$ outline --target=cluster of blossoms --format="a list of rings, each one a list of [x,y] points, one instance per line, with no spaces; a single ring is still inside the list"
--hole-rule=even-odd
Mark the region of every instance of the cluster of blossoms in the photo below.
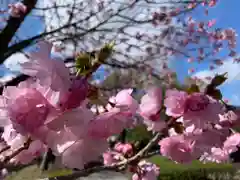
[[[19,18],[21,15],[22,14],[27,12],[27,8],[23,3],[19,2],[13,4],[9,4],[9,12],[8,12],[12,17]]]
[[[111,166],[134,155],[134,145],[127,143],[117,143],[113,149],[108,148],[108,138],[113,135],[120,134],[125,128],[134,128],[137,124],[134,120],[134,115],[140,115],[149,131],[161,133],[166,137],[157,141],[162,155],[178,163],[188,163],[195,159],[199,159],[203,161],[224,162],[229,161],[229,154],[236,151],[240,143],[240,133],[230,133],[229,129],[239,125],[239,118],[235,112],[227,110],[224,104],[201,92],[189,93],[175,89],[169,89],[165,91],[159,87],[151,87],[141,99],[140,103],[132,97],[132,89],[121,90],[116,96],[110,98],[103,112],[96,114],[88,106],[89,102],[88,97],[91,91],[91,86],[85,77],[71,74],[62,60],[49,58],[52,46],[49,42],[40,42],[38,51],[29,54],[31,61],[21,64],[22,72],[31,77],[17,86],[5,87],[0,98],[1,125],[4,129],[2,136],[4,143],[0,145],[10,147],[0,155],[2,160],[21,147],[28,146],[12,158],[9,162],[26,164],[42,154],[49,148],[53,151],[54,155],[61,159],[62,164],[70,168],[83,169],[85,164],[94,160],[103,155],[105,166]],[[133,179],[139,179],[154,180],[159,174],[159,168],[155,165],[145,161],[140,161],[134,169]],[[163,112],[167,118],[161,117]],[[176,126],[180,127],[180,130],[176,131]]]
[[[63,61],[49,58],[52,45],[46,42],[42,42],[38,52],[29,53],[31,61],[22,64],[22,73],[32,77],[16,86],[5,87],[0,100],[1,119],[0,124],[4,129],[2,136],[4,141],[1,145],[4,150],[6,146],[10,148],[2,152],[0,158],[3,160],[21,147],[28,146],[19,153],[10,159],[10,162],[26,164],[46,152],[49,147],[57,158],[58,156],[64,165],[70,168],[83,169],[85,164],[94,160],[103,155],[105,165],[110,166],[134,156],[134,145],[117,143],[113,149],[108,148],[108,137],[120,133],[127,128],[133,128],[137,125],[133,117],[138,114],[143,118],[143,122],[149,131],[162,133],[165,137],[158,142],[161,154],[178,163],[188,163],[195,159],[204,161],[223,162],[229,161],[229,154],[237,150],[240,142],[239,133],[230,133],[229,129],[239,125],[238,115],[232,111],[228,111],[222,103],[203,93],[199,92],[189,94],[186,92],[173,89],[166,90],[165,95],[162,88],[158,87],[150,88],[142,98],[140,103],[131,96],[133,89],[121,90],[116,96],[110,98],[103,112],[96,114],[88,107],[89,102],[88,97],[91,92],[91,87],[86,78],[70,74]],[[207,33],[210,42],[214,42],[214,51],[218,52],[222,46],[222,41],[226,40],[231,50],[230,56],[235,56],[233,49],[236,43],[236,32],[231,29],[213,32],[206,30],[215,24],[215,19],[204,24],[203,22],[197,23],[189,17],[187,24],[189,35],[195,37],[195,33]],[[139,179],[154,180],[159,174],[159,168],[155,165],[145,161],[140,161],[133,170],[133,179]],[[9,14],[13,17],[19,17],[23,13],[27,12],[26,6],[21,3],[10,4]],[[211,7],[216,4],[217,0],[204,1],[202,5]],[[192,41],[199,40],[189,38],[182,41],[185,47]],[[199,48],[199,60],[203,59],[204,50]],[[162,18],[162,14],[154,14],[156,22]],[[193,8],[198,4],[194,2],[189,4],[188,9]],[[222,61],[218,59],[213,62],[222,66]],[[161,116],[165,113],[169,118]],[[189,62],[194,60],[190,57]]]
[[[0,160],[5,163],[6,159],[13,163],[28,164],[50,149],[53,153],[66,167],[74,169],[84,169],[86,164],[103,157],[103,164],[107,167],[116,165],[122,162],[127,162],[137,154],[135,145],[128,142],[124,143],[117,142],[112,149],[109,145],[108,138],[114,135],[119,135],[125,129],[132,129],[139,125],[145,125],[148,131],[161,135],[162,139],[158,138],[154,143],[158,145],[160,154],[177,163],[189,163],[196,159],[205,162],[214,162],[221,163],[230,161],[230,154],[237,151],[240,145],[240,133],[233,132],[234,128],[240,125],[239,113],[235,111],[228,110],[224,103],[213,98],[209,94],[197,91],[189,93],[182,90],[172,89],[166,89],[162,87],[150,87],[139,101],[132,97],[133,89],[125,89],[117,93],[116,96],[110,97],[102,112],[97,113],[92,110],[90,98],[92,91],[92,86],[88,81],[87,77],[71,73],[62,60],[49,57],[53,45],[45,41],[39,43],[39,51],[29,53],[30,61],[21,64],[21,73],[31,77],[15,86],[5,87],[0,98],[0,125],[3,129],[0,153]],[[196,23],[191,17],[186,22],[188,38],[182,40],[182,45],[186,46],[191,43],[199,44],[199,36],[195,36],[204,33],[208,38],[209,42],[213,42],[213,54],[219,52],[226,41],[230,51],[229,56],[235,57],[236,33],[233,29],[210,31],[209,30],[215,23],[215,19],[205,23]],[[156,180],[160,173],[160,168],[153,164],[142,159],[147,152],[143,152],[129,165],[133,180]],[[21,3],[9,5],[9,12],[12,17],[18,18],[27,11],[27,7]],[[168,20],[165,15],[154,13],[154,25],[163,19]],[[216,4],[216,0],[203,1],[203,5],[211,7]],[[204,49],[200,47],[198,61],[202,61],[205,56]],[[222,59],[214,59],[214,65],[223,65]],[[187,7],[191,10],[198,4],[194,1]],[[2,176],[6,176],[7,170],[2,168]],[[135,116],[141,117],[143,121],[135,121]],[[193,62],[195,58],[191,57],[187,62]],[[195,71],[191,68],[191,73]],[[173,15],[177,13],[172,11]]]

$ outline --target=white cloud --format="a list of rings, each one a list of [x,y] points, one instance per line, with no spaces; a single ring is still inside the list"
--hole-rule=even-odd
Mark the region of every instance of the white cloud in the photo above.
[[[0,85],[5,84],[7,82],[8,82],[17,77],[17,75],[13,74],[9,73],[11,74],[6,74],[2,77],[0,79]]]
[[[133,18],[138,21],[149,20],[153,13],[160,11],[160,7],[167,6],[173,6],[174,3],[165,3],[168,1],[162,0],[156,1],[159,3],[149,3],[143,0],[139,1],[131,8],[126,8],[133,1],[125,0],[116,0],[112,1],[108,0],[101,0],[105,6],[103,9],[98,9],[98,4],[99,0],[87,0],[89,1],[81,0],[43,0],[42,7],[53,7],[55,3],[59,8],[55,9],[51,9],[44,11],[44,19],[46,27],[46,31],[52,30],[73,22],[82,22],[77,25],[78,28],[70,27],[62,30],[62,32],[53,37],[49,37],[50,41],[62,42],[66,49],[62,52],[67,56],[70,56],[79,51],[90,51],[94,49],[97,49],[107,42],[112,40],[116,40],[115,50],[121,53],[114,53],[113,58],[119,61],[124,61],[129,63],[133,63],[137,61],[142,61],[146,62],[154,68],[160,71],[162,66],[162,62],[165,62],[169,60],[164,54],[164,48],[159,48],[158,44],[163,44],[170,47],[175,47],[174,34],[171,36],[169,40],[166,38],[155,38],[154,36],[159,37],[164,25],[155,27],[150,23],[135,23],[129,19]],[[154,57],[147,54],[145,50],[149,45],[153,46],[152,50],[154,52],[161,51],[154,56]],[[79,37],[75,38],[75,44],[71,41],[66,39],[66,34],[79,34]],[[143,40],[136,39],[136,33],[144,34],[147,36],[143,37],[153,43],[147,43]],[[85,33],[87,29],[91,29],[101,22],[105,22],[97,28],[97,31]],[[126,9],[118,13],[119,15],[112,15],[120,10],[118,9]],[[79,4],[78,8],[72,8],[74,3]],[[121,33],[120,29],[124,29],[125,33]],[[91,14],[93,14],[90,19],[87,17]],[[123,18],[119,16],[125,16],[128,18]],[[110,31],[104,31],[104,29],[112,30]],[[73,16],[68,12],[73,12]],[[127,48],[130,52],[125,52]],[[175,24],[174,20],[171,24]],[[129,44],[131,44],[131,48],[129,48]]]
[[[22,63],[28,61],[28,59],[24,54],[20,53],[16,53],[14,54],[7,59],[5,60],[4,65],[6,68],[14,72],[19,72],[20,68],[19,63]]]
[[[222,74],[227,72],[227,76],[228,78],[225,84],[228,84],[234,81],[240,80],[240,64],[236,63],[234,63],[232,59],[225,61],[223,65],[219,67],[214,70],[206,70],[200,71],[192,75],[202,79],[206,82],[208,82],[207,78],[206,80],[205,78],[209,76],[212,77],[217,74]]]

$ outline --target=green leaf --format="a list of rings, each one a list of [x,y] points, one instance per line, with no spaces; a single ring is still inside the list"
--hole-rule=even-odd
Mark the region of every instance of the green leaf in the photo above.
[[[95,51],[89,52],[79,53],[76,57],[75,63],[77,71],[77,75],[86,75],[95,72],[101,64],[105,62],[111,55],[113,51],[114,43],[114,41],[103,46],[99,51]]]
[[[92,67],[92,59],[94,59],[95,55],[91,53],[87,53],[87,52],[85,53],[81,53],[77,55],[75,62],[76,67],[77,71],[77,74],[80,75],[85,75],[89,73],[91,71]]]
[[[223,73],[225,74],[216,75],[212,80],[210,84],[211,86],[215,87],[219,86],[224,83],[227,79],[226,74],[227,76],[227,73]]]
[[[111,55],[114,49],[113,49],[115,44],[114,40],[113,42],[107,44],[102,48],[100,50],[98,54],[97,55],[97,62],[101,64],[102,63],[104,63]]]
[[[138,126],[133,129],[131,129],[127,130],[126,139],[129,142],[133,142],[145,140],[149,140],[152,136],[151,132],[149,132],[146,128],[146,126],[142,125],[140,125]]]
[[[200,92],[200,91],[199,87],[195,84],[191,84],[191,85],[187,90],[187,91],[189,94],[193,93]]]
[[[208,87],[207,88],[206,94],[212,97],[217,100],[221,100],[222,98],[222,94],[220,90],[218,89],[213,88],[210,86]]]

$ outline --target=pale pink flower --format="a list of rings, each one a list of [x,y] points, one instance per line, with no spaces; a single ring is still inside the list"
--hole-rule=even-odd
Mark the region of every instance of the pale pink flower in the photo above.
[[[217,0],[210,0],[208,3],[209,6],[212,7],[216,5],[217,4]]]
[[[41,141],[37,140],[35,141],[33,141],[30,145],[28,149],[22,151],[17,155],[13,158],[11,160],[12,163],[15,163],[28,164],[34,160],[36,158],[40,156],[45,152],[46,148]]]
[[[115,108],[111,110],[111,111],[99,114],[96,118],[89,123],[88,131],[89,135],[98,138],[107,138],[112,135],[117,134],[119,134],[122,130],[131,126],[133,122],[132,120],[125,116],[119,108]]]
[[[9,125],[8,125],[4,127],[4,131],[2,135],[3,140],[7,143],[6,144],[10,146],[11,148],[11,150],[16,150],[20,147],[24,145],[24,144],[27,140],[27,138],[16,131],[11,124]]]
[[[69,148],[75,143],[76,143],[79,138],[78,138],[73,134],[70,132],[69,132],[62,130],[63,131],[56,132],[50,131],[46,131],[47,135],[44,140],[48,147],[52,149],[53,153],[57,156],[59,156],[65,151]]]
[[[34,88],[31,88],[13,87],[10,86],[5,88],[1,97],[4,102],[4,107],[1,109],[6,111],[9,119],[13,125],[18,131],[23,133],[27,132],[29,133],[33,132],[41,126],[43,125],[52,107],[44,96],[38,91]]]
[[[75,109],[66,111],[65,112],[60,114],[54,118],[51,119],[44,124],[50,129],[54,131],[60,131],[64,129],[71,132],[72,133],[76,136],[78,137],[82,137],[87,132],[87,128],[91,120],[92,120],[96,117],[95,116],[92,111],[88,109],[83,106],[82,106]]]
[[[132,180],[157,180],[160,173],[160,171],[159,166],[158,168],[155,164],[148,162],[144,161],[140,161],[138,165],[140,169],[140,172],[138,172],[134,174],[133,173]]]
[[[188,58],[187,62],[188,60],[188,63],[192,63],[194,60],[194,58]]]
[[[114,108],[119,108],[123,111],[122,112],[124,111],[125,114],[130,116],[135,114],[138,108],[138,103],[131,95],[133,91],[133,89],[125,89],[121,91],[114,97],[112,97],[108,100],[114,105]],[[109,103],[106,108],[107,108],[110,112],[112,108],[113,108]]]
[[[189,141],[193,141],[194,143],[194,152],[200,154],[201,154],[205,152],[210,153],[210,151],[212,147],[220,148],[222,147],[224,142],[228,136],[229,134],[229,133],[228,129],[204,129],[206,130],[198,129],[192,129],[192,133],[188,127],[188,132],[185,132],[184,134],[184,138]],[[209,138],[210,137],[212,138]]]
[[[39,140],[33,140],[29,146],[28,149],[26,149],[20,152],[18,155],[11,159],[11,162],[14,163],[28,164],[29,163],[37,157],[39,157],[46,149],[45,145]],[[13,152],[18,150],[19,148],[23,147],[25,143],[26,143],[28,138],[27,137],[22,135],[15,130],[12,126],[13,125],[9,125],[4,127],[4,131],[2,135],[2,137],[5,142],[11,148],[5,154],[5,156],[12,154]]]
[[[188,74],[191,74],[195,72],[195,69],[194,68],[190,68],[189,70],[188,68]]]
[[[213,147],[212,149],[211,147],[211,153],[206,153],[200,157],[200,161],[207,162],[223,163],[229,162],[230,158],[229,160],[229,153],[227,151],[220,148]]]
[[[187,93],[183,91],[173,90],[167,90],[166,93],[166,97],[164,103],[164,104],[166,108],[166,114],[169,116],[178,117],[182,115],[183,115],[185,109],[185,105],[187,98]]]
[[[173,136],[165,138],[159,141],[160,149],[162,155],[167,157],[172,160],[178,163],[188,163],[192,161],[195,158],[194,153],[194,144],[192,141],[186,140],[185,141],[184,136],[178,135],[180,136]]]
[[[209,28],[213,27],[216,23],[216,20],[214,19],[209,21],[208,20],[208,24],[207,22]]]
[[[19,83],[17,87],[22,88],[36,89],[38,91],[45,97],[52,106],[57,107],[58,102],[59,104],[60,93],[52,90],[49,86],[43,86],[38,83],[40,82],[33,78],[28,78],[28,79]]]
[[[77,141],[63,152],[62,155],[62,163],[68,167],[68,168],[72,168],[83,169],[85,164],[91,161],[96,160],[100,157],[103,152],[107,149],[108,145],[107,141],[98,139],[96,140],[89,137],[86,137]]]
[[[118,158],[116,153],[112,151],[107,151],[103,153],[103,155],[104,165],[105,165],[109,166],[118,162],[119,160],[119,158]]]
[[[207,123],[217,123],[219,120],[219,114],[222,114],[224,111],[222,104],[218,102],[210,97],[201,93],[194,93],[190,95],[189,95],[185,103],[185,110],[183,116],[183,121],[185,126],[189,126],[194,124],[196,127],[200,128],[204,128]]]
[[[228,151],[230,153],[237,151],[237,150],[240,145],[240,133],[235,133],[233,134],[229,137],[228,137],[224,143],[223,148],[223,149]]]
[[[133,148],[131,144],[129,143],[117,143],[114,148],[115,150],[125,155],[127,154],[131,154],[133,152]]]
[[[70,87],[68,91],[66,92],[61,92],[60,95],[58,105],[59,107],[62,111],[75,108],[79,106],[86,98],[89,90],[89,85],[86,78],[77,77],[73,79]]]
[[[166,127],[167,127],[167,123],[166,122],[162,120],[160,121],[156,121],[144,120],[144,123],[147,127],[148,131],[160,132],[161,131]]]
[[[140,109],[140,114],[145,118],[152,121],[156,121],[159,120],[160,116],[160,112],[162,105],[162,89],[157,87],[152,87],[154,88],[149,89],[146,94],[142,97],[141,102],[139,109]]]
[[[220,113],[219,118],[219,124],[224,127],[231,127],[237,125],[239,125],[240,123],[238,115],[234,112],[233,111],[229,111],[227,112],[222,115]]]
[[[19,2],[18,2],[14,4],[9,4],[9,14],[13,17],[17,18],[21,16],[21,14],[23,14],[27,12],[27,8],[23,3]]]
[[[30,61],[21,64],[22,69],[21,70],[22,73],[33,77],[37,77],[39,79],[39,83],[43,86],[46,86],[51,87],[52,90],[57,91],[65,91],[69,90],[71,84],[70,77],[70,73],[68,69],[65,65],[63,61],[58,59],[51,59],[50,55],[52,46],[53,45],[48,42],[43,41],[39,43],[39,49],[37,52],[33,52],[29,53],[30,59]]]

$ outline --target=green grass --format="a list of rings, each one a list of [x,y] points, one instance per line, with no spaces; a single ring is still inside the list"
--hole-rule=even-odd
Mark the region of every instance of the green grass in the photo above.
[[[208,179],[209,175],[211,175],[212,179],[219,180],[223,180],[233,179],[234,174],[235,170],[231,164],[224,164],[210,163],[204,164],[198,161],[194,161],[190,164],[187,165],[177,164],[163,157],[159,156],[154,156],[149,159],[150,161],[155,163],[155,164],[159,165],[160,169],[160,174],[161,174],[159,178],[161,180],[204,180]]]
[[[163,157],[159,156],[155,156],[148,159],[152,162],[158,165],[159,165],[160,168],[162,173],[167,173],[175,171],[195,170],[202,169],[232,169],[232,165],[230,164],[224,164],[210,163],[204,164],[198,161],[194,161],[190,164],[187,165],[177,164]]]
[[[160,179],[163,180],[186,180],[195,179],[193,180],[203,179],[204,174],[209,173],[213,173],[217,174],[221,173],[230,173],[234,170],[231,164],[217,164],[213,163],[203,164],[198,161],[194,161],[192,164],[186,165],[177,164],[167,159],[160,156],[154,156],[149,159],[149,161],[153,162],[158,165],[159,165],[161,173]],[[9,177],[7,180],[33,180],[37,179],[42,176],[40,171],[38,167],[34,165],[23,169]],[[59,172],[49,172],[50,177],[51,175],[52,177],[53,173],[57,173],[56,175],[60,175],[59,173],[63,173],[63,171]],[[69,173],[69,170],[64,172]]]

